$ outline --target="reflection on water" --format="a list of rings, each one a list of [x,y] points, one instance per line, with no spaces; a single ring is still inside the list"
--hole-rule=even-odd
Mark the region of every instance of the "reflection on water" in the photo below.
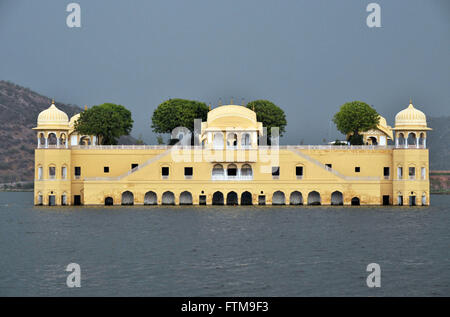
[[[103,207],[32,207],[32,193],[0,193],[0,296],[103,296],[387,296],[450,296],[450,251],[450,215],[448,207],[450,196],[433,196],[431,207],[333,207],[319,206],[281,207],[259,206],[237,207],[207,206],[189,207],[184,206],[166,207],[157,206]],[[81,289],[67,289],[65,268],[71,261],[81,265]],[[381,265],[381,289],[369,289],[366,285],[366,265],[373,262]]]

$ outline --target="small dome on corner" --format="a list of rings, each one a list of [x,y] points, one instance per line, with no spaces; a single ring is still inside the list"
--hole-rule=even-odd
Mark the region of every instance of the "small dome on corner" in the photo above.
[[[37,122],[38,127],[47,126],[56,126],[67,127],[69,123],[69,120],[67,114],[56,107],[54,102],[53,100],[51,106],[47,109],[41,112],[40,113],[38,117]]]

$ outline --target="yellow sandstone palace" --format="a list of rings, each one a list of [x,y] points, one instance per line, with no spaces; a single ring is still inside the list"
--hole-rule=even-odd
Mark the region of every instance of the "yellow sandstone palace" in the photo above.
[[[221,106],[209,111],[206,122],[201,122],[200,132],[195,135],[198,145],[157,146],[135,145],[101,146],[95,136],[81,136],[74,129],[74,123],[79,117],[79,113],[69,120],[67,115],[53,104],[40,113],[37,122],[37,148],[35,152],[35,174],[34,203],[38,205],[174,205],[180,204],[221,205],[225,204],[258,205],[318,205],[429,205],[429,154],[426,145],[427,128],[426,116],[411,104],[396,115],[394,129],[389,126],[381,116],[378,128],[364,133],[364,140],[367,145],[357,146],[317,145],[295,146],[278,146],[275,139],[269,147],[261,140],[265,130],[253,111],[243,106],[231,105]]]

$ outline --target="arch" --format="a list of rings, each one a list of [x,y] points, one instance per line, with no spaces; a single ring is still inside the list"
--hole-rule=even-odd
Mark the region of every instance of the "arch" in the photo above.
[[[281,191],[275,191],[272,197],[272,205],[284,205],[285,203],[285,194]]]
[[[419,144],[420,146],[424,146],[426,137],[425,138],[425,134],[422,132],[421,134],[420,132],[419,139]]]
[[[57,138],[55,133],[52,132],[48,134],[48,145],[56,145],[57,143]]]
[[[122,193],[122,199],[121,204],[124,205],[133,205],[134,203],[134,197],[133,193],[129,191],[126,191]]]
[[[67,179],[67,170],[68,170],[66,165],[64,164],[61,168],[61,178],[63,179]]]
[[[111,206],[115,203],[114,202],[112,197],[106,197],[104,201],[104,205],[107,206]]]
[[[246,191],[241,194],[241,205],[253,205],[253,201],[252,194],[250,192]]]
[[[49,179],[56,179],[56,166],[54,164],[50,164],[48,168],[48,171]]]
[[[152,191],[149,191],[145,193],[144,198],[144,205],[157,205],[157,195],[156,193]]]
[[[397,138],[398,140],[398,145],[403,146],[405,145],[405,138],[403,133],[401,133],[403,132],[399,133]]]
[[[227,194],[226,203],[228,205],[238,205],[238,196],[236,192],[232,191]]]
[[[216,164],[213,166],[212,173],[213,178],[214,176],[219,177],[223,177],[224,175],[224,169],[222,165],[220,164]]]
[[[351,205],[354,206],[359,206],[360,204],[360,199],[357,197],[353,197],[351,200]]]
[[[237,134],[233,132],[227,135],[227,146],[229,147],[233,147],[237,146]]]
[[[192,195],[191,193],[187,191],[183,191],[180,195],[179,205],[192,205],[193,203]]]
[[[331,196],[331,205],[343,205],[343,196],[342,192],[338,191],[334,191]]]
[[[213,147],[216,149],[222,149],[224,146],[223,133],[221,132],[215,132],[213,136]]]
[[[91,140],[89,136],[82,136],[80,139],[79,144],[82,145],[91,145]]]
[[[170,191],[167,191],[163,193],[162,198],[162,205],[175,205],[175,197],[174,193]]]
[[[316,192],[318,191],[313,191],[308,194],[308,205],[321,205],[321,198],[320,193]]]
[[[303,203],[303,198],[301,192],[297,191],[293,191],[290,195],[290,205],[302,205]]]
[[[408,135],[407,142],[408,145],[416,145],[417,140],[416,135],[416,133],[412,132],[411,131]]]
[[[237,166],[234,164],[229,164],[227,167],[227,176],[237,176]]]
[[[43,169],[42,165],[38,165],[38,170],[37,168],[38,174],[38,179],[41,180],[43,179]]]
[[[370,143],[368,144],[374,145],[378,145],[377,137],[373,136],[369,136],[371,137],[368,137],[368,141],[370,141]]]
[[[59,141],[60,145],[66,145],[66,142],[67,138],[65,133],[61,133],[60,136]]]
[[[224,205],[224,197],[222,193],[223,192],[217,191],[213,194],[212,203],[214,205]]]
[[[421,201],[422,205],[426,205],[427,203],[427,197],[426,192],[423,192],[422,194]]]
[[[251,140],[250,133],[243,133],[241,136],[241,146],[244,147],[249,147],[251,144]]]
[[[46,139],[44,133],[41,132],[39,135],[39,145],[41,146],[45,146],[45,143]]]
[[[43,205],[43,196],[42,192],[38,192],[37,195],[37,204],[39,205]]]
[[[245,165],[242,165],[241,170],[241,176],[248,177],[252,177],[252,169],[251,165],[247,164],[243,164]]]

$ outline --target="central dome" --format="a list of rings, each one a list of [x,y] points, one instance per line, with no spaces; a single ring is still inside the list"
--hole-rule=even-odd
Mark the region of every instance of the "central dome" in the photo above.
[[[395,117],[395,128],[426,128],[427,126],[426,118],[425,114],[421,111],[415,108],[411,102],[410,102],[409,106],[405,109],[399,112]]]
[[[54,102],[52,102],[52,105],[47,109],[41,112],[38,117],[37,122],[38,127],[41,126],[56,126],[67,127],[69,123],[69,121],[68,117],[66,113],[60,110],[55,106]]]
[[[207,120],[208,126],[227,127],[243,127],[245,128],[251,126],[257,128],[257,120],[256,113],[250,109],[243,106],[235,105],[224,105],[216,108],[208,112]]]

